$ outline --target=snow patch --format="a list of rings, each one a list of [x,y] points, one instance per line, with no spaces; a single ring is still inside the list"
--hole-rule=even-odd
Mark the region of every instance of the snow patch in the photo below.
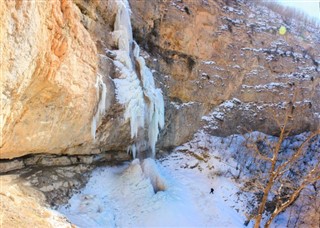
[[[213,61],[202,61],[203,64],[208,65],[212,65],[216,63]]]
[[[194,105],[195,104],[197,103],[195,102],[180,103],[179,103],[172,101],[171,100],[170,104],[173,105],[174,108],[179,110],[179,109]]]
[[[137,158],[132,163],[116,167],[107,167],[96,169],[92,174],[91,178],[86,186],[80,193],[76,194],[69,200],[69,204],[59,208],[59,211],[66,215],[71,222],[80,227],[151,227],[155,226],[162,227],[195,227],[203,224],[204,219],[200,212],[195,207],[194,202],[189,200],[190,196],[190,191],[187,187],[182,185],[164,170],[161,165],[151,159],[147,159],[141,164]]]

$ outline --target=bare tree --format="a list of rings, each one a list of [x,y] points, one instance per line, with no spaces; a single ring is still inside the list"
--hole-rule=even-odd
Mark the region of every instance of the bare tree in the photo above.
[[[262,222],[263,216],[266,216],[264,227],[269,227],[275,218],[282,212],[295,202],[302,190],[320,180],[320,164],[319,147],[315,148],[309,147],[314,143],[316,138],[320,136],[320,130],[310,133],[297,148],[293,150],[284,148],[284,141],[289,137],[290,131],[288,127],[289,122],[293,120],[290,109],[287,109],[283,122],[277,121],[280,131],[278,141],[271,141],[265,137],[256,139],[254,143],[248,143],[246,147],[255,153],[255,159],[263,165],[258,167],[251,183],[260,195],[258,207],[253,216],[249,216],[255,220],[254,228],[259,228]],[[265,212],[269,206],[268,213]],[[313,159],[310,161],[306,159],[311,158]],[[270,197],[272,200],[270,205]]]

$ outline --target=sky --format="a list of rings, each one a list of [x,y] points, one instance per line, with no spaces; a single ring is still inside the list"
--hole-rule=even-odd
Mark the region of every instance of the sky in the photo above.
[[[299,9],[303,11],[309,15],[313,17],[318,18],[320,21],[320,11],[319,4],[320,0],[278,0],[281,4]]]

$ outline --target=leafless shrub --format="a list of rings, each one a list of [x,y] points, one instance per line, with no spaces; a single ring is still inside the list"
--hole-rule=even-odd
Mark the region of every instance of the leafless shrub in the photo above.
[[[309,25],[313,27],[320,28],[320,24],[317,19],[312,17],[308,15],[302,11],[289,7],[284,6],[274,1],[256,0],[253,1],[258,4],[266,7],[276,13],[277,13],[282,16],[282,18],[286,23],[290,24],[290,23],[293,19],[305,25]]]
[[[257,228],[261,225],[263,216],[266,217],[265,227],[269,227],[275,217],[285,210],[296,201],[302,191],[306,190],[320,180],[320,165],[319,144],[320,130],[310,133],[288,147],[285,143],[289,137],[290,131],[288,128],[289,121],[294,121],[290,112],[290,108],[288,108],[283,121],[276,119],[280,131],[278,140],[273,140],[264,135],[255,135],[249,134],[244,143],[252,158],[246,159],[244,164],[250,173],[243,190],[255,193],[259,206],[253,209],[251,219],[255,219],[255,227]],[[300,214],[304,211],[302,209]],[[317,214],[318,210],[314,213]]]

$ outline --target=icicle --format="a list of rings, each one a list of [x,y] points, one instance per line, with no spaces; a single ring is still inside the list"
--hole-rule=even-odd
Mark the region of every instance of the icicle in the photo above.
[[[100,95],[100,87],[102,88],[101,95],[99,102],[96,113],[94,116],[92,120],[91,129],[91,134],[93,139],[95,140],[96,136],[96,133],[97,125],[99,122],[101,118],[105,113],[106,105],[106,99],[107,89],[105,84],[102,79],[102,75],[98,74],[95,85],[97,93],[97,97],[99,97]]]
[[[139,128],[143,128],[145,124],[144,119],[144,110],[145,106],[142,89],[140,85],[140,81],[135,73],[132,69],[128,69],[121,63],[119,62],[115,64],[120,70],[121,74],[121,78],[113,80],[117,89],[116,91],[118,103],[124,104],[126,108],[124,115],[126,120],[130,120],[131,134],[131,138],[137,137]]]
[[[159,133],[159,128],[163,128],[164,124],[164,103],[162,93],[160,89],[155,88],[155,85],[152,73],[145,63],[145,61],[140,55],[140,49],[138,45],[133,39],[130,17],[130,12],[129,5],[127,0],[117,0],[117,13],[114,28],[113,37],[118,49],[114,51],[116,55],[114,63],[120,72],[120,77],[114,80],[116,88],[117,101],[126,107],[124,116],[126,120],[130,120],[131,134],[131,138],[135,140],[134,144],[128,147],[128,153],[130,150],[134,157],[139,150],[143,148],[141,139],[137,139],[139,130],[144,131],[144,127],[147,126],[148,138],[148,145],[151,149],[154,156],[155,154],[155,147]],[[134,63],[138,63],[140,71],[136,72]],[[140,80],[137,74],[142,78]]]
[[[135,144],[128,146],[127,151],[128,155],[130,152],[133,156],[133,158],[136,158],[136,154],[137,150],[135,149],[137,149]]]

